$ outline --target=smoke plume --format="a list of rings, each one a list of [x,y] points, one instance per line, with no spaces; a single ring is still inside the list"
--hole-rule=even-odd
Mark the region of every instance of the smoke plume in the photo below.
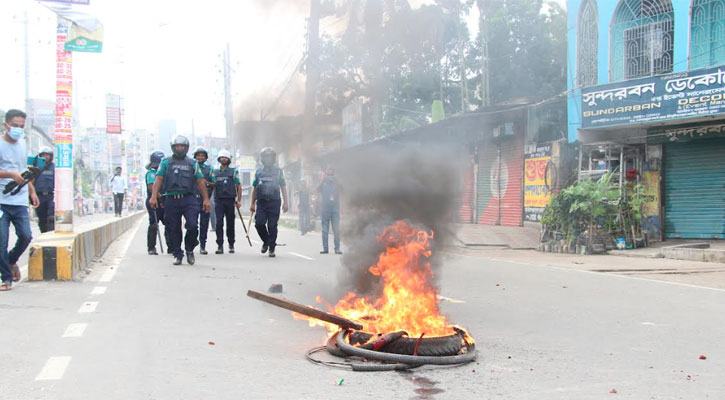
[[[460,153],[451,148],[413,146],[392,148],[379,146],[375,149],[344,155],[344,161],[335,164],[337,176],[342,185],[344,204],[342,214],[346,252],[342,260],[344,267],[339,277],[341,289],[355,291],[359,294],[373,294],[377,288],[377,278],[368,273],[368,268],[375,264],[384,247],[379,244],[376,237],[381,234],[383,228],[399,220],[406,220],[415,227],[434,232],[432,267],[436,269],[441,263],[436,251],[452,237],[452,224],[455,220],[460,198],[463,173]]]

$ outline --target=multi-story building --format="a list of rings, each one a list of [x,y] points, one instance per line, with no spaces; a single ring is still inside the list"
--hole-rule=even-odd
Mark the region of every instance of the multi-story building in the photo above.
[[[640,181],[645,185],[647,201],[644,206],[648,232],[655,238],[725,238],[725,78],[725,0],[568,0],[569,19],[568,80],[569,93],[568,98],[569,140],[580,142],[579,179],[590,179],[610,170],[622,183]]]

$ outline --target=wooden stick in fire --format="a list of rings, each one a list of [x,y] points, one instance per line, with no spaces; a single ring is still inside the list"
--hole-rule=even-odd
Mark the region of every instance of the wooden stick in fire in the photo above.
[[[261,301],[289,310],[303,315],[337,325],[343,328],[357,330],[362,330],[364,326],[334,314],[328,313],[312,307],[306,306],[287,300],[257,292],[252,290],[248,290],[248,296]]]

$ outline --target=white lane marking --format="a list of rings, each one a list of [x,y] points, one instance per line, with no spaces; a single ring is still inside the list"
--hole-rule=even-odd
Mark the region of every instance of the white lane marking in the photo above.
[[[106,293],[107,287],[103,286],[97,286],[92,290],[91,295],[101,295]]]
[[[315,259],[304,255],[293,252],[289,252],[289,254],[293,255],[306,260],[314,261]]]
[[[73,357],[67,356],[50,357],[40,372],[35,379],[36,381],[47,380],[58,380],[62,378],[72,358]]]
[[[99,280],[99,282],[103,282],[106,283],[111,282],[116,273],[118,266],[118,265],[110,267],[109,268],[109,269],[105,271]]]
[[[88,325],[87,323],[73,323],[68,325],[65,332],[62,337],[65,338],[76,337],[82,337]]]
[[[692,288],[709,290],[721,292],[725,292],[725,289],[715,288],[690,284],[661,280],[652,279],[614,273],[607,273],[566,267],[562,267],[551,265],[543,265],[531,263],[486,257],[452,253],[452,252],[443,251],[442,253],[452,256],[464,258],[485,259],[498,262],[507,263],[539,268],[543,267],[556,269],[564,271],[568,271],[612,277],[644,281],[655,283],[666,284]]]
[[[81,306],[78,311],[80,313],[90,313],[95,312],[96,309],[99,302],[92,302],[88,301],[90,302],[84,302]]]

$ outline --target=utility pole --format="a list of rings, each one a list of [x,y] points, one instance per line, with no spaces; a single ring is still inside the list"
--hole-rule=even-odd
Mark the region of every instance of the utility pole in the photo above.
[[[24,12],[24,74],[25,82],[24,80],[25,100],[25,111],[27,115],[25,127],[25,133],[26,141],[32,133],[32,127],[33,123],[32,116],[33,116],[32,103],[30,93],[30,67],[29,44],[29,19],[27,9]]]
[[[226,135],[227,143],[231,144],[230,152],[236,155],[236,147],[234,142],[232,133],[233,127],[233,123],[231,91],[231,66],[230,47],[228,42],[227,42],[223,58],[224,91],[225,113]]]
[[[488,21],[489,9],[486,4],[487,0],[477,0],[477,4],[480,12],[479,23],[479,32],[481,43],[482,53],[481,94],[481,102],[482,107],[486,107],[490,105],[491,101],[490,96],[490,83],[489,79],[490,75],[488,43]]]
[[[305,92],[305,117],[308,123],[305,127],[310,128],[310,123],[314,120],[316,104],[316,93],[319,82],[319,57],[320,53],[319,34],[320,4],[320,0],[310,0],[310,15],[308,20],[307,37],[306,81]]]
[[[459,66],[461,83],[460,81],[461,101],[461,113],[465,113],[468,107],[468,94],[467,69],[465,61],[465,43],[462,30],[461,31],[462,17],[461,3],[458,6],[458,28],[457,28],[459,39],[458,47],[459,49]]]
[[[303,126],[301,141],[302,151],[298,154],[306,154],[304,149],[313,142],[313,128],[315,124],[316,110],[316,97],[320,78],[319,59],[320,53],[319,32],[320,8],[320,0],[310,0],[310,14],[308,20],[307,35],[305,99],[305,104]],[[300,158],[301,169],[300,167],[301,178],[304,177],[304,168],[305,160]]]

